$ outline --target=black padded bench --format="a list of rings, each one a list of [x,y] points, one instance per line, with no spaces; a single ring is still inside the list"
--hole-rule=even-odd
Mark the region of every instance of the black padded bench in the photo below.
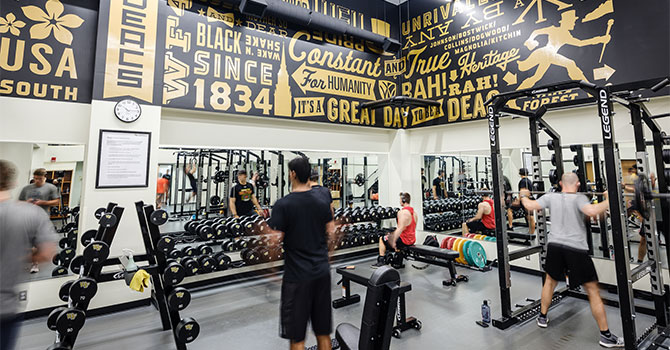
[[[513,243],[525,245],[531,245],[533,240],[537,239],[535,234],[523,233],[511,231],[507,231],[506,233],[508,237],[510,243]]]
[[[396,316],[396,306],[403,288],[398,271],[387,266],[383,266],[375,270],[368,279],[366,296],[360,328],[348,323],[342,323],[336,327],[336,339],[342,350],[389,350],[391,338],[394,332],[393,323]]]
[[[424,245],[413,245],[396,252],[386,253],[391,256],[386,259],[393,265],[402,266],[402,259],[407,258],[407,259],[448,268],[450,273],[450,279],[443,281],[443,286],[456,286],[457,282],[468,282],[468,277],[464,275],[458,275],[453,261],[460,256],[459,252],[447,249]]]
[[[361,297],[357,294],[351,294],[351,281],[364,286],[368,286],[371,276],[379,269],[375,269],[370,266],[359,265],[351,269],[346,266],[337,267],[336,272],[342,276],[342,280],[337,284],[342,283],[343,295],[341,298],[332,301],[333,308],[337,309],[343,307],[351,305],[359,302]],[[398,308],[396,311],[396,324],[393,328],[393,337],[400,338],[402,332],[412,328],[421,329],[421,322],[414,317],[406,317],[406,310],[405,293],[411,290],[411,284],[404,282],[400,282],[398,289]]]

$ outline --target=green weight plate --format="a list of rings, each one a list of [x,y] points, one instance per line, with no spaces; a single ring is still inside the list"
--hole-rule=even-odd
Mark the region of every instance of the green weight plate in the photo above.
[[[469,259],[472,263],[472,265],[481,268],[485,267],[487,260],[486,253],[482,245],[477,242],[473,242],[470,246],[468,252]]]
[[[471,240],[467,240],[469,241],[466,241],[463,247],[463,255],[468,265],[472,266],[474,265],[470,258],[470,246],[475,242]]]

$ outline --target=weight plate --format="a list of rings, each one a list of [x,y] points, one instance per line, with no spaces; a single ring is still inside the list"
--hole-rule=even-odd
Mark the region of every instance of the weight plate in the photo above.
[[[178,324],[175,329],[175,333],[179,341],[185,343],[189,343],[195,340],[199,334],[200,329],[199,325],[195,319],[188,317],[190,318],[185,318],[181,320]]]
[[[176,241],[170,236],[162,236],[157,243],[157,247],[159,251],[160,251],[165,255],[172,251],[174,249]]]
[[[186,289],[181,287],[176,287],[168,296],[168,304],[171,310],[180,311],[185,309],[189,305],[191,300],[191,296],[190,292]]]
[[[59,290],[59,299],[65,302],[68,302],[69,296],[69,290],[74,281],[68,281],[61,285],[61,286]]]
[[[106,210],[106,208],[98,208],[95,212],[95,217],[96,219],[100,219],[105,212]]]
[[[150,221],[155,225],[159,226],[164,224],[168,221],[169,217],[169,215],[166,210],[160,209],[156,209],[150,216]]]
[[[481,268],[485,267],[487,260],[486,253],[482,245],[477,242],[472,242],[475,243],[471,245],[469,250],[469,254],[472,265]]]
[[[61,265],[57,266],[52,270],[52,277],[62,276],[67,275],[68,271],[66,267],[64,266],[59,266]]]
[[[58,307],[51,311],[49,315],[48,314],[47,325],[48,329],[55,331],[56,329],[57,320],[60,313],[68,309],[65,307],[61,306],[63,307]]]
[[[115,226],[117,222],[117,217],[112,213],[106,213],[100,218],[99,223],[100,225],[106,228],[109,228]]]
[[[97,283],[94,279],[87,277],[83,277],[75,281],[74,281],[70,288],[69,294],[71,300],[75,303],[90,301],[94,297],[97,292]]]
[[[83,254],[84,261],[91,264],[99,264],[104,262],[108,257],[110,252],[109,247],[107,243],[102,241],[93,241],[85,247]]]
[[[470,258],[470,251],[471,247],[475,241],[467,241],[464,247],[464,257],[468,263],[468,265],[473,266],[474,264],[474,263]]]
[[[163,273],[164,278],[165,282],[169,285],[176,285],[182,282],[185,277],[186,272],[183,266],[175,262],[171,262],[173,263],[169,263]]]
[[[79,330],[83,327],[86,317],[84,311],[74,308],[70,308],[63,311],[58,315],[56,323],[56,330],[62,335],[66,335],[77,334]]]
[[[60,248],[65,248],[69,246],[70,242],[70,241],[67,237],[63,237],[62,239],[61,237],[58,243],[58,244]]]
[[[217,264],[215,260],[211,257],[207,255],[202,255],[198,260],[200,268],[200,273],[208,273],[212,272],[215,268]]]
[[[217,263],[216,265],[216,269],[222,271],[228,269],[229,266],[232,260],[232,259],[223,252],[218,252],[214,257]]]
[[[91,229],[93,230],[88,230],[81,236],[80,241],[82,245],[83,246],[87,246],[95,237],[97,233],[97,230],[95,230]]]
[[[69,264],[71,260],[75,257],[75,250],[72,248],[66,248],[62,250],[61,250],[59,254],[61,263],[65,265]]]

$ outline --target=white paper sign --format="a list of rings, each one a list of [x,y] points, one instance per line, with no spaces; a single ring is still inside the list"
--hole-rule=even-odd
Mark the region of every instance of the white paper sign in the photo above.
[[[99,146],[97,179],[96,188],[141,187],[148,187],[148,176],[149,158],[151,133],[145,132],[133,132],[101,130]]]

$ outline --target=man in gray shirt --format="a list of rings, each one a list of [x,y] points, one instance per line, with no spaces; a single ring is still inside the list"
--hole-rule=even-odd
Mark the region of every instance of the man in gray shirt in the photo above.
[[[595,204],[591,204],[586,196],[577,193],[580,183],[576,174],[570,172],[563,175],[560,184],[562,189],[561,193],[546,193],[536,201],[530,198],[530,191],[526,189],[520,191],[521,202],[526,209],[531,210],[549,209],[551,217],[551,227],[548,236],[547,252],[545,268],[545,280],[542,291],[541,304],[541,310],[537,320],[538,326],[544,328],[548,326],[547,313],[558,281],[564,281],[567,273],[570,286],[582,285],[587,293],[592,313],[600,329],[600,345],[609,348],[624,346],[622,339],[614,335],[609,331],[606,313],[599,291],[597,272],[591,258],[588,254],[588,245],[586,239],[585,216],[594,217],[604,213],[609,207],[608,200]]]
[[[50,207],[59,205],[60,195],[58,188],[54,185],[46,182],[46,170],[43,168],[38,168],[33,173],[33,177],[34,183],[28,185],[23,188],[19,196],[19,200],[29,202],[39,206],[46,211],[47,214],[50,214]]]
[[[13,350],[19,323],[17,316],[18,296],[16,290],[16,285],[25,279],[25,269],[24,265],[30,261],[37,262],[50,261],[56,253],[57,247],[55,242],[57,237],[54,227],[45,213],[38,207],[28,203],[16,201],[11,199],[10,191],[15,185],[16,168],[8,161],[0,160],[0,349]]]

